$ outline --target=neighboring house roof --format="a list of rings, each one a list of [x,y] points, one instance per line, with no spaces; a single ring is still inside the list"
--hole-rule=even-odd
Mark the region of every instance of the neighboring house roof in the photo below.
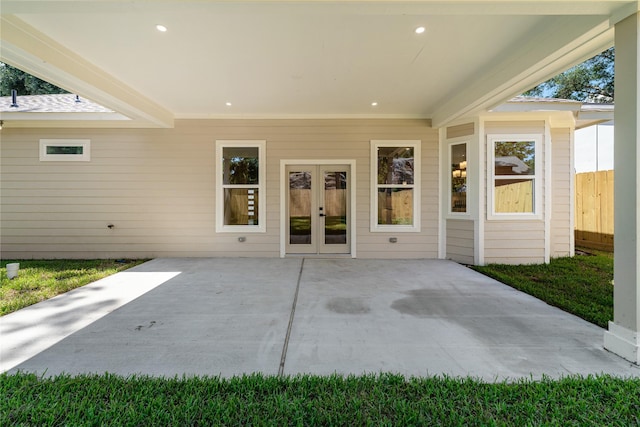
[[[530,168],[519,158],[515,156],[504,156],[500,157],[495,157],[495,167],[509,167],[513,173],[518,174],[523,174],[528,172]]]
[[[550,111],[567,111],[572,113],[575,119],[575,128],[578,129],[613,120],[614,116],[614,104],[596,103],[586,103],[578,101],[554,98],[530,97],[518,96],[501,105],[498,106],[491,111],[496,112],[515,112]]]
[[[13,96],[0,97],[0,118],[7,125],[14,127],[32,126],[39,122],[49,125],[53,122],[70,126],[74,125],[87,124],[111,123],[116,121],[121,124],[125,121],[130,121],[130,119],[121,114],[92,101],[73,94],[45,94],[41,95],[33,95],[17,96],[16,101],[17,106],[13,106]]]
[[[12,107],[12,96],[0,97],[0,112],[15,113],[13,112],[28,113],[113,113],[114,111],[91,101],[72,94],[46,94],[42,95],[29,95],[17,97],[17,107]]]

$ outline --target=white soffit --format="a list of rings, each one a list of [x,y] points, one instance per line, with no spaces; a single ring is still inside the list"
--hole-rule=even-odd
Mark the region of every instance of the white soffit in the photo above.
[[[549,77],[609,47],[613,42],[612,24],[638,10],[638,1],[456,1],[267,1],[161,1],[155,2],[56,0],[2,0],[3,17],[1,59],[132,118],[171,127],[175,118],[399,117],[432,119],[437,127],[464,115],[492,108]],[[427,29],[420,35],[413,31],[420,25]],[[155,30],[158,24],[166,26],[166,33]]]

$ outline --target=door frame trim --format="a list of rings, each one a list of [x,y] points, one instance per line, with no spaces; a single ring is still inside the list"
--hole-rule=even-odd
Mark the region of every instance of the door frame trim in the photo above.
[[[351,258],[356,258],[356,163],[356,159],[280,159],[280,258],[286,257],[286,237],[287,217],[286,194],[287,182],[286,167],[290,165],[348,165],[350,169],[350,178],[348,182],[348,186],[350,197],[349,213],[350,239],[350,250]]]

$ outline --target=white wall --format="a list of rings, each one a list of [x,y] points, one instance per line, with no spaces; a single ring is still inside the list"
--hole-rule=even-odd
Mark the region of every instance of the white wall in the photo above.
[[[610,170],[614,169],[613,161],[614,139],[614,129],[613,122],[610,122],[592,126],[575,131],[575,173],[599,171],[597,170]]]

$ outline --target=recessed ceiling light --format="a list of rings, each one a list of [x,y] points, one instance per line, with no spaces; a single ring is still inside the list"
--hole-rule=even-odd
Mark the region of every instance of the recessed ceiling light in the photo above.
[[[156,24],[156,29],[160,32],[165,32],[167,31],[167,27],[163,26],[165,25],[158,24],[157,26]]]
[[[225,105],[228,106],[232,106],[232,103],[230,102],[226,102]]]
[[[415,33],[417,34],[421,34],[425,32],[426,28],[424,26],[420,26],[415,29]]]
[[[375,101],[371,103],[371,106],[375,107],[378,106],[378,102],[375,102]]]

